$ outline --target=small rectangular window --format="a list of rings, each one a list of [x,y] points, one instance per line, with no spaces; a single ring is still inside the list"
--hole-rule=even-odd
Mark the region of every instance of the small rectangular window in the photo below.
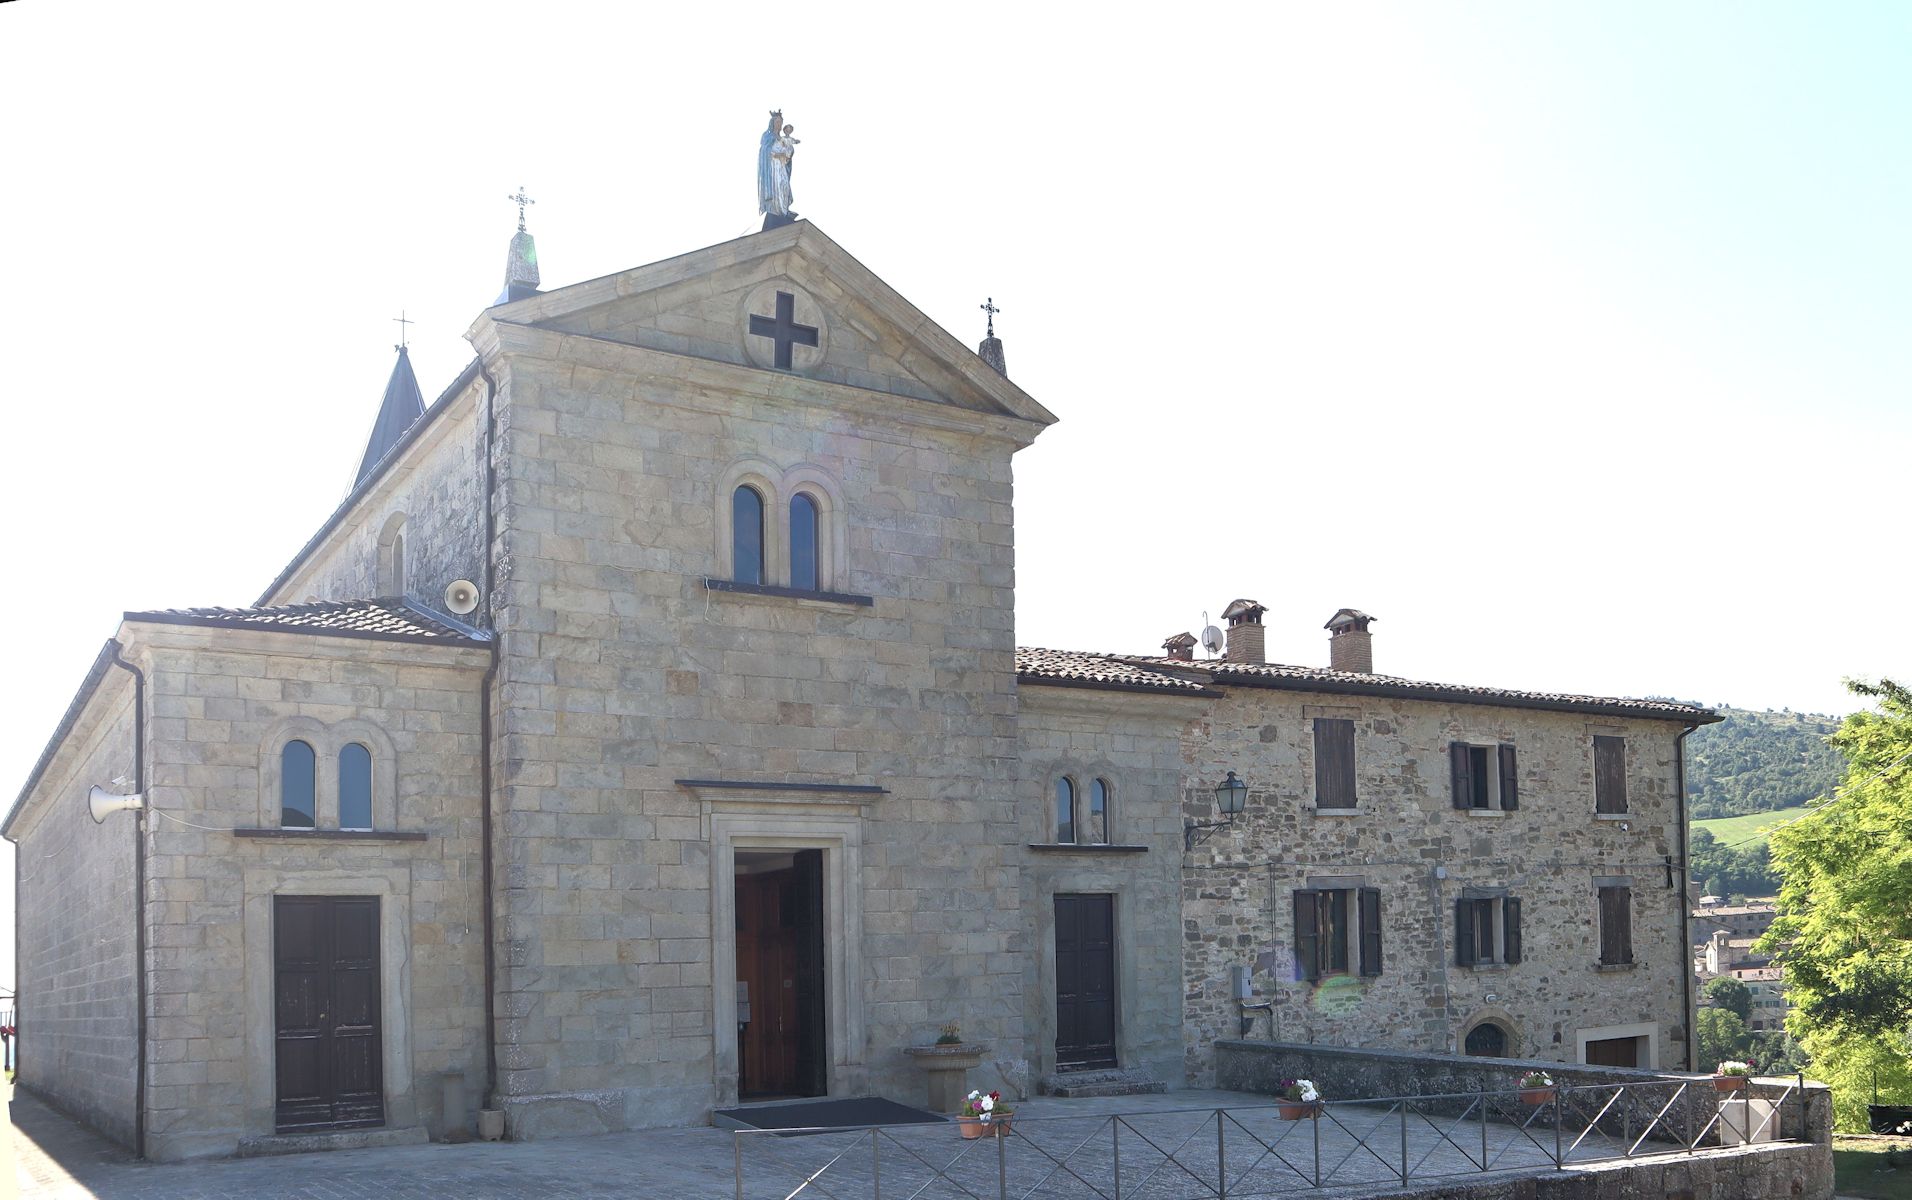
[[[1357,971],[1365,977],[1381,974],[1381,940],[1379,890],[1368,888],[1334,888],[1330,889],[1297,889],[1293,894],[1296,979],[1310,981]]]
[[[1603,814],[1624,814],[1628,812],[1626,781],[1626,742],[1624,737],[1597,735],[1593,738],[1594,750],[1596,812]]]
[[[1521,962],[1520,901],[1509,896],[1483,897],[1465,895],[1456,901],[1456,964],[1464,966]]]
[[[1449,744],[1453,808],[1464,810],[1516,810],[1519,806],[1519,785],[1516,746],[1505,743],[1494,745],[1454,742]]]
[[[1356,807],[1354,739],[1354,723],[1351,719],[1315,718],[1314,723],[1316,802],[1318,808],[1343,809]]]

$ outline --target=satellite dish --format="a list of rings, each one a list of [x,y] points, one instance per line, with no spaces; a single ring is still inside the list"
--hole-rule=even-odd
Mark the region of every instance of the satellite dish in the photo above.
[[[119,795],[111,793],[96,785],[90,789],[88,796],[88,811],[95,823],[103,823],[107,815],[117,812],[128,810],[138,810],[144,808],[144,799],[142,794]]]
[[[476,585],[469,580],[457,579],[447,586],[444,595],[444,601],[448,610],[455,615],[463,616],[472,613],[477,608],[479,595]]]
[[[1223,633],[1217,626],[1209,625],[1203,628],[1201,636],[1201,643],[1205,651],[1211,654],[1220,654],[1225,646],[1225,638]]]

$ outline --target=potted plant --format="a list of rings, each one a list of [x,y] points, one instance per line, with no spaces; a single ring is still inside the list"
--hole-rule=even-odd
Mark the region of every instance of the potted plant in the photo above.
[[[1317,1116],[1321,1098],[1320,1093],[1313,1081],[1305,1079],[1283,1079],[1279,1093],[1278,1108],[1280,1118],[1284,1120],[1296,1120]]]
[[[1533,1106],[1543,1105],[1552,1101],[1555,1094],[1555,1082],[1549,1074],[1541,1070],[1534,1070],[1523,1075],[1520,1080],[1518,1097],[1521,1103]]]
[[[958,1122],[963,1139],[974,1139],[986,1136],[1007,1136],[1014,1109],[1002,1102],[999,1092],[984,1093],[972,1090],[965,1099],[959,1113]]]
[[[942,1025],[938,1036],[933,1043],[938,1046],[953,1046],[962,1044],[962,1039],[959,1024],[953,1022]]]
[[[1716,1091],[1723,1092],[1737,1091],[1744,1088],[1753,1072],[1752,1064],[1744,1061],[1729,1061],[1718,1063],[1713,1081]]]

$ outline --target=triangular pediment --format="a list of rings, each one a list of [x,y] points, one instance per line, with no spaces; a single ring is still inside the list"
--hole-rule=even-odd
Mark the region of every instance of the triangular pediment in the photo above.
[[[488,310],[491,319],[759,370],[770,371],[1050,425],[1056,418],[807,221],[801,221],[603,278],[566,287]]]

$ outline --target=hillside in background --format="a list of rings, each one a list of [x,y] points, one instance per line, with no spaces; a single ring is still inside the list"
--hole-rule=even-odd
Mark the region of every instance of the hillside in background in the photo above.
[[[1838,718],[1787,712],[1743,710],[1720,705],[1723,722],[1698,728],[1687,740],[1687,784],[1690,818],[1697,820],[1773,811],[1798,806],[1832,791],[1844,773],[1845,759],[1823,740],[1839,726]]]

